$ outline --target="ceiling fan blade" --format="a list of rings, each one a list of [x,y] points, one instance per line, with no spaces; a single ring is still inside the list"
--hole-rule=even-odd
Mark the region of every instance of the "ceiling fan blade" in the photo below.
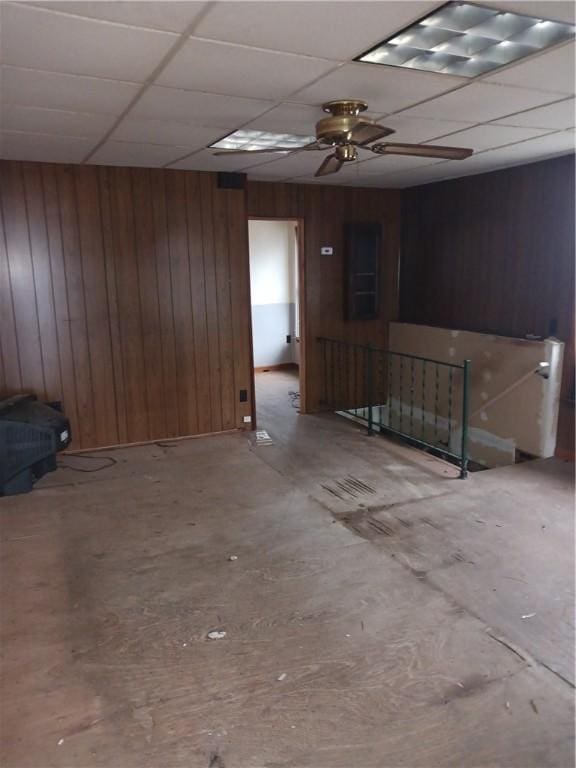
[[[388,154],[427,157],[456,160],[462,160],[472,155],[474,150],[466,148],[436,145],[406,144],[408,143],[384,143],[376,144],[367,148],[376,153],[384,155]]]
[[[318,169],[315,174],[316,177],[323,176],[335,173],[339,171],[342,166],[344,161],[338,158],[336,154],[332,154],[326,157]]]
[[[387,136],[395,132],[393,129],[380,125],[366,121],[357,124],[351,131],[351,141],[356,144],[362,146]]]

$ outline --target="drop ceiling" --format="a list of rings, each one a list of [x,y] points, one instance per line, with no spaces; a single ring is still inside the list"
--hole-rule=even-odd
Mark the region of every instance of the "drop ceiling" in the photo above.
[[[24,160],[246,172],[251,179],[320,183],[312,176],[318,164],[317,154],[215,157],[207,146],[240,128],[307,135],[322,116],[320,104],[334,98],[356,97],[369,102],[370,115],[396,130],[392,140],[474,147],[477,153],[463,162],[411,157],[376,157],[347,165],[328,182],[345,186],[404,187],[536,161],[574,151],[575,104],[575,42],[568,42],[475,79],[357,62],[359,55],[442,5],[438,2],[397,0],[292,2],[156,2],[88,0],[81,2],[0,2],[0,156]],[[482,4],[504,11],[512,11],[574,24],[573,1],[504,0]]]

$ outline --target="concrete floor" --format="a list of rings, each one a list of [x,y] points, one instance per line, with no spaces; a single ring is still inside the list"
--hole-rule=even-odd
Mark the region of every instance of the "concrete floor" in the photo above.
[[[573,634],[574,548],[572,467],[555,461],[534,462],[458,480],[454,469],[427,455],[377,437],[368,438],[354,424],[330,415],[298,417],[295,377],[273,373],[257,376],[259,426],[268,430],[275,444],[257,448],[245,435],[237,434],[103,452],[117,463],[93,474],[62,469],[40,482],[32,495],[0,499],[3,675],[1,765],[6,768],[406,768],[474,767],[565,768],[573,765]],[[109,461],[67,457],[64,462],[81,469],[104,467]],[[208,640],[210,630],[225,630],[223,639]]]

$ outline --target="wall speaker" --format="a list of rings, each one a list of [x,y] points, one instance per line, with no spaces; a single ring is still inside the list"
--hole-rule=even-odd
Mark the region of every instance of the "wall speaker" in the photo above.
[[[217,185],[219,189],[245,189],[246,178],[246,174],[242,173],[226,172],[218,172],[217,177]]]

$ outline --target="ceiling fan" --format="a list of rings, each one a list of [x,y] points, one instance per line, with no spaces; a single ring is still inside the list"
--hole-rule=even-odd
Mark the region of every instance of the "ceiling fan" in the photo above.
[[[394,130],[381,125],[370,119],[358,116],[368,108],[367,102],[359,100],[338,100],[325,103],[321,108],[331,116],[321,119],[316,125],[316,141],[296,149],[288,147],[275,147],[267,149],[249,150],[220,150],[213,154],[218,155],[266,153],[283,153],[294,154],[307,151],[325,151],[333,148],[334,152],[326,157],[314,175],[322,176],[338,172],[344,163],[358,160],[358,149],[367,150],[379,155],[401,155],[430,157],[442,159],[461,160],[473,154],[473,149],[438,145],[382,142],[377,141],[395,132]]]

